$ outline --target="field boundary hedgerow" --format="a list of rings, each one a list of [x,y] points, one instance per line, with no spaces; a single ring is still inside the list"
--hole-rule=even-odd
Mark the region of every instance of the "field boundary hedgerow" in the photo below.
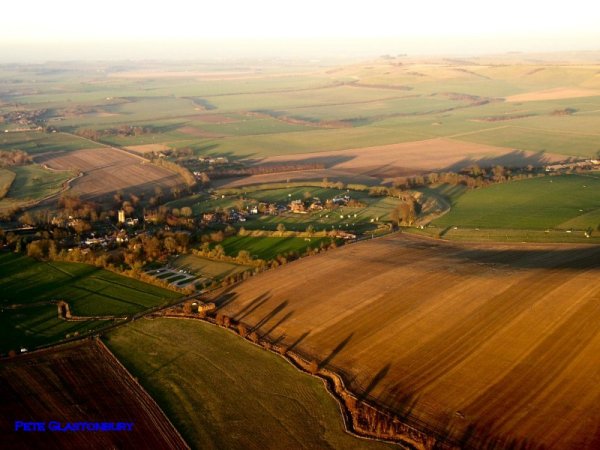
[[[422,431],[402,421],[391,413],[360,398],[347,388],[342,377],[335,372],[326,368],[319,368],[315,371],[311,368],[313,361],[297,352],[287,350],[285,346],[273,345],[268,340],[260,339],[253,340],[250,333],[243,337],[237,327],[242,323],[219,324],[217,319],[208,316],[204,317],[191,314],[185,314],[169,311],[177,306],[173,306],[156,314],[152,314],[145,317],[148,321],[158,317],[185,320],[196,320],[220,328],[224,329],[251,344],[282,358],[300,372],[321,380],[330,396],[335,400],[340,412],[345,431],[352,436],[362,439],[396,444],[410,450],[430,450],[434,449],[445,450],[458,449],[458,447],[446,439],[430,430]],[[383,431],[384,427],[388,430]]]

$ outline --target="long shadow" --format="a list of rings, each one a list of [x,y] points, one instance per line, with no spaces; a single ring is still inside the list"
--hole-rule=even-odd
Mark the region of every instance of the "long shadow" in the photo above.
[[[433,256],[428,250],[436,250],[435,258],[446,258],[449,263],[460,263],[468,262],[498,265],[508,268],[528,269],[532,268],[578,270],[600,269],[600,245],[580,246],[569,248],[562,248],[550,243],[547,247],[535,248],[531,247],[519,248],[519,244],[506,244],[497,248],[485,248],[485,245],[481,246],[457,243],[444,243],[427,240],[419,240],[403,237],[370,242],[371,249],[376,249],[380,246],[389,248],[398,247],[400,257],[395,259],[391,258],[382,258],[375,256],[375,252],[361,254],[361,264],[372,264],[377,267],[387,267],[397,269],[405,265],[412,265],[416,261],[423,261]],[[337,254],[333,254],[329,257],[333,260],[337,258],[346,259],[344,252]],[[412,259],[407,258],[408,250],[413,251],[414,255]],[[418,251],[423,251],[421,256]]]
[[[311,331],[310,330],[305,332],[299,337],[299,338],[288,347],[288,351],[291,351],[295,349],[306,337],[310,335]]]
[[[280,312],[287,307],[287,306],[289,302],[287,300],[282,302],[278,305],[270,312],[259,321],[257,322],[253,328],[253,330],[257,330],[259,329]]]
[[[262,335],[263,338],[267,337],[271,333],[290,318],[294,313],[294,311],[290,311]]]
[[[232,302],[237,298],[237,294],[236,294],[232,292],[228,292],[230,293],[225,293],[220,296],[214,301],[215,305],[218,309],[221,309],[227,305]]]
[[[352,338],[355,332],[352,332],[334,348],[330,354],[318,364],[319,369],[326,367],[333,359],[337,355],[345,348]]]
[[[314,156],[309,156],[305,158],[297,159],[279,159],[275,161],[271,161],[260,165],[263,167],[307,164],[323,165],[326,169],[355,159],[355,156],[346,154],[340,154],[338,155]],[[262,162],[262,159],[256,159],[252,160],[247,160],[247,164],[258,164]]]
[[[379,384],[385,377],[389,371],[391,364],[387,363],[384,367],[377,372],[369,384],[363,392],[362,391],[358,397],[359,401],[364,401],[370,394]]]
[[[482,168],[490,168],[499,165],[504,166],[509,168],[514,167],[524,167],[528,165],[536,167],[542,167],[549,163],[550,159],[545,154],[543,150],[532,154],[521,150],[516,150],[499,156],[489,157],[483,157],[479,158],[469,157],[464,158],[450,165],[440,169],[441,171],[452,172],[457,172],[468,168],[474,165],[477,165]]]
[[[260,295],[250,302],[239,311],[234,318],[236,321],[240,321],[249,315],[257,309],[264,303],[269,300],[270,296],[269,291],[268,291]]]

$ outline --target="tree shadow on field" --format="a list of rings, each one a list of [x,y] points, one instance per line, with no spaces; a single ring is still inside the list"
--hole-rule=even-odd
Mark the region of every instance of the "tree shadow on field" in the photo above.
[[[371,392],[378,386],[385,377],[389,371],[391,364],[387,363],[384,367],[377,372],[369,384],[366,388],[358,397],[359,401],[363,401],[370,396]]]
[[[302,335],[288,347],[288,351],[291,351],[295,349],[306,337],[310,335],[311,331],[310,330],[305,332]]]
[[[267,337],[275,330],[281,325],[285,322],[293,315],[295,311],[290,311],[283,317],[277,322],[267,330],[266,330],[262,336],[262,338],[266,338]]]
[[[234,320],[238,321],[242,321],[244,318],[248,316],[262,305],[269,300],[270,296],[270,291],[268,291],[262,294],[261,294],[251,301],[238,311],[234,317]]]
[[[270,312],[266,315],[254,325],[253,330],[254,331],[258,330],[259,329],[274,317],[280,312],[287,307],[288,303],[288,301],[283,301],[278,305]]]
[[[448,172],[458,172],[469,168],[476,165],[482,168],[491,168],[500,165],[506,167],[524,167],[528,165],[536,167],[541,167],[546,165],[550,162],[550,158],[542,151],[533,153],[520,150],[515,150],[501,155],[490,157],[467,157],[441,169],[441,171]]]
[[[503,249],[467,248],[453,255],[449,255],[451,259],[462,260],[469,260],[477,263],[492,264],[497,264],[509,267],[528,269],[529,268],[566,269],[600,269],[600,246],[590,247],[563,249],[536,249],[526,248],[522,249],[514,248]]]
[[[333,359],[336,356],[345,348],[352,338],[355,332],[352,332],[334,348],[330,354],[319,363],[318,368],[321,369],[327,366]]]
[[[400,388],[400,384],[395,384],[394,386],[380,395],[377,400],[384,404],[389,405],[396,415],[397,415],[402,419],[406,419],[410,417],[419,400],[418,396],[412,392],[407,392]]]
[[[217,308],[217,309],[221,309],[225,307],[227,305],[232,302],[237,298],[237,294],[232,292],[226,292],[228,293],[224,293],[217,298],[214,302]]]

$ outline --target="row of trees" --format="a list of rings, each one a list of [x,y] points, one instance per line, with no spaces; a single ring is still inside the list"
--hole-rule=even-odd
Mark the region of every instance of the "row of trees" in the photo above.
[[[146,127],[126,125],[122,125],[118,127],[99,130],[89,129],[83,129],[78,131],[79,135],[85,138],[93,140],[98,140],[105,136],[138,136],[151,133],[154,131],[152,127]]]
[[[152,158],[151,162],[156,165],[177,173],[181,176],[188,187],[191,188],[196,185],[196,179],[192,173],[186,168],[174,162],[168,160],[164,158]]]
[[[4,168],[8,167],[19,166],[30,164],[33,162],[32,158],[25,152],[21,150],[0,150],[0,168]]]

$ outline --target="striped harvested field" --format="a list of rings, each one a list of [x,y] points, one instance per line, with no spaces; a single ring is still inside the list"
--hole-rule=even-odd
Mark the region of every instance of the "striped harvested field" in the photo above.
[[[507,448],[516,443],[530,449],[600,449],[600,246],[453,244],[403,235],[396,235],[343,247],[269,271],[217,295],[216,301],[222,313],[256,328],[260,335],[282,343],[342,375],[352,391],[392,411],[416,427],[443,435],[465,448]]]
[[[20,449],[43,448],[47,450],[58,449],[111,448],[144,448],[183,449],[190,448],[153,400],[101,342],[86,340],[20,356],[0,363],[0,427],[3,437],[2,448]],[[122,422],[133,423],[132,431],[60,432],[48,430],[50,420],[64,423],[85,422]],[[47,432],[14,432],[14,421],[46,422]]]
[[[118,191],[131,192],[137,195],[144,194],[153,194],[156,186],[168,192],[171,187],[184,185],[183,181],[179,175],[164,168],[149,163],[145,160],[123,151],[108,147],[78,150],[67,153],[59,154],[55,153],[39,158],[38,162],[56,170],[73,170],[82,172],[83,176],[76,179],[72,184],[72,192],[79,195],[83,198],[106,198]]]

